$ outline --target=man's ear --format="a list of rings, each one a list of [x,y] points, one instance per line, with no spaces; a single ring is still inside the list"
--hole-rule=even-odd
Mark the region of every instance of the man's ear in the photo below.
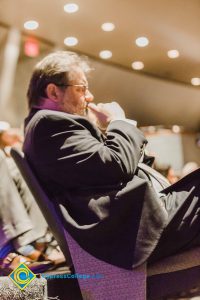
[[[58,88],[55,84],[51,83],[49,83],[46,88],[46,91],[47,97],[55,102],[58,102],[59,100],[59,98],[60,92]]]

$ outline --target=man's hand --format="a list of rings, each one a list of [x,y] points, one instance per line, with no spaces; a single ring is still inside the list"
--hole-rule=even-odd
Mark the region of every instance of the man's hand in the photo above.
[[[88,114],[89,118],[93,119],[93,123],[94,123],[94,119],[96,120],[96,124],[100,129],[105,130],[111,121],[119,119],[125,119],[125,115],[124,111],[121,107],[117,102],[112,102],[110,103],[100,103],[96,105],[93,103],[89,103],[88,106]]]

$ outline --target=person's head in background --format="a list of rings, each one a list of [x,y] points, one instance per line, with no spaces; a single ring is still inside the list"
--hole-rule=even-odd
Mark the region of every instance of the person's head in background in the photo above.
[[[17,147],[21,147],[23,140],[23,136],[21,130],[18,128],[11,128],[10,124],[8,122],[0,121],[0,149],[5,150],[8,155],[8,149],[13,146]]]
[[[179,177],[171,166],[170,165],[167,173],[167,177],[168,181],[172,184],[178,181],[179,179]]]
[[[183,166],[181,174],[181,178],[189,174],[199,168],[199,165],[195,162],[189,162],[187,163]]]
[[[168,165],[164,165],[160,166],[156,164],[155,163],[154,168],[165,177],[168,179],[169,183],[173,184],[174,183],[178,181],[179,179],[179,178],[172,167],[173,166]]]
[[[93,96],[89,91],[88,87],[87,74],[91,70],[86,59],[72,52],[66,51],[59,51],[48,55],[39,62],[35,67],[29,85],[27,95],[29,103],[29,108],[44,108],[71,113],[69,114],[85,115],[87,103],[93,101]]]

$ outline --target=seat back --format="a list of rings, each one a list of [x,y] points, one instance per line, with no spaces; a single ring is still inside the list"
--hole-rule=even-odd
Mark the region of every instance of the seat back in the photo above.
[[[72,260],[76,273],[75,277],[77,277],[83,298],[89,300],[103,300],[101,299],[112,300],[133,299],[142,300],[146,299],[146,266],[143,265],[133,271],[122,269],[104,262],[94,257],[81,248],[75,240],[70,235],[62,225],[60,211],[59,207],[52,203],[40,185],[36,177],[32,171],[23,153],[12,147],[11,154],[29,187],[35,198],[52,232],[63,252],[69,265]]]
[[[58,214],[52,201],[49,200],[32,171],[27,161],[24,156],[24,153],[18,149],[12,148],[11,151],[11,155],[20,171],[22,175],[33,195],[43,215],[47,222],[49,227],[53,234],[66,258],[67,265],[70,266],[72,262],[69,249],[66,240],[65,234],[61,222],[59,217],[58,219]]]

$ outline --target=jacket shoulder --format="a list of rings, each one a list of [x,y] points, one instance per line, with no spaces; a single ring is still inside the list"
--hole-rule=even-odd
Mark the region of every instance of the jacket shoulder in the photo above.
[[[61,126],[65,124],[74,124],[78,125],[89,123],[87,119],[86,118],[70,114],[64,112],[49,110],[44,109],[36,112],[32,117],[27,120],[26,131],[38,127],[49,126],[49,130],[51,126]]]

